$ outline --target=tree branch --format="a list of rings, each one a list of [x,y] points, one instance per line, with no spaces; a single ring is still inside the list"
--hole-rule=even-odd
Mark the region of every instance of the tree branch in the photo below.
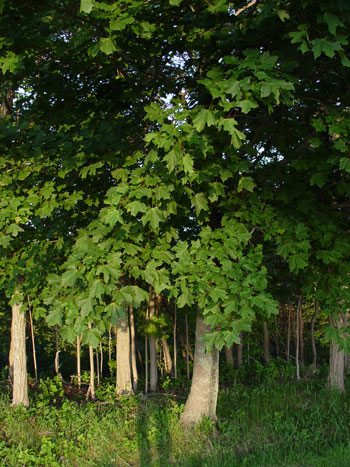
[[[256,5],[257,0],[253,0],[251,1],[245,6],[237,10],[234,14],[236,16],[238,16],[240,14],[248,8],[254,5],[255,3]]]

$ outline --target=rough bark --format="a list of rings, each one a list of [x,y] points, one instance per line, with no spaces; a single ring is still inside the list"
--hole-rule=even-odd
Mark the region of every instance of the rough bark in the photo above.
[[[185,424],[189,424],[196,423],[201,420],[203,416],[214,419],[216,419],[216,408],[218,391],[219,371],[219,353],[217,349],[207,354],[203,340],[204,334],[212,329],[205,324],[199,312],[197,314],[195,348],[195,356],[192,381],[190,393],[185,405],[184,411],[181,417],[181,421]]]
[[[130,350],[131,354],[130,359],[131,359],[132,381],[133,391],[136,392],[137,390],[138,378],[138,374],[136,356],[136,341],[135,330],[134,311],[132,306],[131,304],[129,308],[130,326]]]
[[[149,347],[150,369],[150,391],[154,393],[157,389],[158,378],[157,361],[157,339],[153,336],[149,336],[148,340],[149,342]],[[155,298],[154,293],[151,292],[149,302],[149,318],[151,322],[156,313],[156,309]]]
[[[17,406],[22,405],[28,408],[29,404],[28,394],[27,373],[26,350],[26,330],[25,332],[26,325],[25,312],[21,309],[22,303],[12,305],[11,345],[11,357],[10,366],[12,366],[13,382],[12,406]]]
[[[345,392],[344,377],[344,356],[345,358],[344,350],[340,350],[338,345],[331,339],[330,345],[330,349],[329,372],[327,382],[327,386],[330,388],[339,390],[341,392]],[[344,327],[346,324],[344,315],[340,314],[337,316],[333,316],[329,318],[330,324],[335,327]]]
[[[269,333],[267,323],[265,320],[263,323],[263,332],[264,340],[263,338],[264,356],[264,360],[266,365],[269,365],[270,363],[270,344]]]
[[[169,347],[167,341],[165,337],[162,337],[162,338],[160,341],[162,345],[164,358],[165,366],[166,373],[169,374],[171,373],[173,366],[173,364]]]
[[[130,358],[130,336],[128,318],[127,313],[125,319],[118,321],[116,328],[116,338],[117,368],[116,387],[116,391],[118,394],[129,393],[132,391],[131,375]]]

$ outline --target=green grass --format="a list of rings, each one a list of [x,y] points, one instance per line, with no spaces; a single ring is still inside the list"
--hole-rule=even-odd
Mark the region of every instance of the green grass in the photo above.
[[[105,405],[70,401],[64,398],[60,383],[54,379],[43,381],[40,392],[33,394],[29,410],[9,407],[9,395],[3,390],[0,399],[0,466],[72,466],[160,466],[208,467],[261,466],[350,466],[350,406],[347,396],[328,391],[324,387],[324,376],[296,383],[289,375],[281,377],[281,370],[274,371],[273,367],[247,383],[243,374],[226,374],[225,385],[220,391],[217,411],[218,423],[205,419],[193,429],[184,429],[179,422],[179,416],[182,410],[185,394],[154,396],[143,401],[138,396],[113,399],[113,385],[107,383],[99,389],[100,399],[108,400],[111,404]]]

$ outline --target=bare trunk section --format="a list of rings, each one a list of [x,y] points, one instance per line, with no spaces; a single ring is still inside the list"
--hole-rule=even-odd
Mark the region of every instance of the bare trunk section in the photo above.
[[[127,312],[125,318],[126,319],[119,319],[116,328],[116,343],[117,363],[116,392],[119,394],[129,393],[132,392],[131,374],[130,361],[130,336],[128,318]]]
[[[315,326],[316,319],[319,311],[318,305],[318,301],[319,300],[315,299],[315,310],[312,318],[311,325],[311,340],[313,357],[313,361],[312,366],[313,372],[316,372],[317,368],[317,354],[314,334]]]
[[[225,346],[225,355],[227,364],[231,367],[235,366],[234,365],[233,348],[232,346],[229,347]]]
[[[177,311],[176,302],[174,305],[174,318],[173,337],[173,348],[174,356],[173,354],[174,366],[174,378],[177,379],[177,341],[176,337],[177,329]]]
[[[184,411],[181,417],[181,421],[185,424],[197,423],[204,416],[214,419],[216,419],[216,408],[218,391],[219,373],[219,352],[215,347],[211,353],[207,353],[203,341],[204,334],[212,329],[205,323],[198,310],[197,314],[196,327],[195,354],[192,383],[190,393],[185,405]]]
[[[240,334],[240,344],[237,344],[236,347],[236,357],[235,368],[238,369],[242,366],[243,360],[243,331],[241,331]]]
[[[27,296],[28,308],[30,324],[31,335],[32,345],[33,361],[34,373],[35,381],[37,384],[38,380],[38,376],[37,365],[36,354],[35,341],[34,328],[31,310],[31,306],[29,296]]]
[[[77,369],[77,381],[79,390],[80,392],[81,386],[81,342],[82,336],[77,336],[76,341],[77,353],[76,357]]]
[[[264,338],[263,338],[264,358],[265,364],[268,365],[270,364],[270,346],[269,333],[267,323],[265,320],[263,323],[263,334]]]
[[[341,392],[345,392],[344,377],[344,367],[345,355],[344,350],[339,350],[339,345],[332,340],[331,339],[330,345],[330,349],[329,372],[327,382],[327,386],[330,388],[339,390]],[[335,327],[341,328],[346,326],[346,320],[344,315],[340,314],[337,316],[331,316],[329,319],[330,324]]]
[[[169,374],[170,374],[172,370],[173,364],[169,347],[167,341],[165,337],[162,337],[162,339],[160,341],[162,345],[164,358],[166,373]]]
[[[157,362],[157,346],[156,337],[150,335],[148,339],[149,343],[149,347],[150,369],[150,391],[155,392],[157,388],[158,379]],[[149,318],[151,322],[153,317],[154,318],[156,311],[155,297],[153,292],[151,292],[149,302]]]
[[[132,381],[133,391],[136,392],[137,390],[138,378],[138,374],[136,356],[136,342],[135,327],[134,312],[133,307],[131,304],[129,308],[130,328],[130,353],[132,376]]]
[[[90,382],[86,396],[87,401],[90,398],[93,402],[95,399],[95,381],[94,360],[94,354],[93,347],[89,345],[89,351],[90,371]],[[90,330],[91,328],[91,323],[88,323],[88,326]]]
[[[11,406],[21,406],[29,407],[27,376],[26,355],[26,330],[25,332],[26,325],[25,312],[21,309],[22,303],[12,305],[11,345],[11,353],[10,366],[12,366],[13,380],[13,390]]]

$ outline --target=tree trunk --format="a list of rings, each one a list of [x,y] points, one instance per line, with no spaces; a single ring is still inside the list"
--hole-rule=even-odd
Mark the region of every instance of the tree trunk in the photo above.
[[[30,326],[32,343],[33,363],[35,380],[36,384],[38,381],[37,363],[36,356],[35,339],[34,332],[34,328],[31,310],[31,308],[29,296],[27,296],[28,305],[28,309],[30,322]]]
[[[177,341],[176,337],[177,329],[177,311],[176,302],[174,305],[174,318],[173,337],[173,348],[174,372],[174,378],[177,379]]]
[[[55,364],[55,369],[56,375],[62,378],[60,371],[60,367],[59,358],[60,351],[59,346],[60,348],[59,336],[58,329],[56,325],[55,329],[56,339],[56,345]]]
[[[95,381],[94,360],[94,354],[93,347],[89,345],[89,351],[90,371],[90,382],[88,390],[86,396],[87,401],[90,398],[93,402],[95,399]],[[88,323],[88,326],[90,330],[91,328],[91,323]]]
[[[234,365],[233,348],[232,346],[229,347],[225,346],[225,355],[227,364],[231,367],[235,366]]]
[[[315,340],[314,334],[315,324],[319,309],[318,308],[318,301],[316,297],[315,302],[315,310],[312,318],[311,325],[311,339],[313,358],[313,362],[312,364],[313,372],[316,372],[317,368],[317,354]]]
[[[160,341],[162,345],[166,372],[168,374],[170,374],[172,370],[173,364],[171,356],[169,347],[167,343],[167,341],[165,337],[162,337],[162,338]]]
[[[288,307],[288,321],[287,338],[287,344],[286,348],[287,352],[287,362],[289,362],[290,358],[290,345],[291,327],[291,308],[289,304]]]
[[[148,375],[149,370],[148,353],[148,338],[149,337],[145,336],[145,394],[148,394],[149,380],[149,373]]]
[[[22,303],[12,305],[11,345],[11,351],[10,366],[12,366],[13,380],[13,385],[12,406],[17,406],[22,405],[28,408],[29,404],[28,394],[27,373],[26,350],[26,334],[25,330],[26,326],[25,313],[23,309],[21,311]]]
[[[219,354],[218,350],[214,348],[212,352],[207,353],[203,341],[204,334],[212,329],[205,323],[198,310],[197,314],[195,346],[195,355],[192,382],[190,393],[185,405],[184,411],[181,417],[181,421],[185,424],[197,423],[204,416],[214,419],[216,419],[216,408],[218,391],[219,375]]]
[[[299,313],[299,336],[300,356],[300,360],[303,367],[304,365],[304,324],[302,310],[302,306],[300,306]]]
[[[242,366],[243,360],[243,331],[241,331],[240,334],[240,344],[237,344],[236,347],[236,357],[235,368],[238,369]]]
[[[344,377],[344,350],[339,350],[339,345],[332,340],[331,339],[330,345],[330,349],[329,372],[327,382],[327,386],[330,388],[339,390],[341,392],[345,392]],[[346,327],[345,316],[339,313],[338,317],[332,315],[329,319],[330,324],[335,327]]]
[[[130,361],[130,336],[128,318],[127,312],[125,319],[119,319],[116,328],[116,343],[117,365],[116,388],[116,392],[119,394],[128,393],[132,392],[131,374]]]
[[[157,364],[157,348],[156,337],[150,335],[148,339],[149,343],[149,347],[150,369],[150,391],[155,392],[157,388],[158,377]],[[149,302],[149,318],[151,322],[153,317],[154,318],[156,311],[155,297],[153,292],[151,292]]]
[[[263,323],[263,332],[264,340],[263,338],[264,356],[264,360],[266,365],[269,365],[270,363],[270,348],[269,333],[267,323],[265,320]]]
[[[130,324],[130,350],[131,354],[130,358],[131,358],[132,381],[133,391],[136,392],[137,390],[138,378],[138,374],[136,356],[136,343],[135,330],[134,311],[132,306],[131,304],[129,308]]]
[[[98,346],[96,349],[96,368],[97,384],[97,388],[100,384],[100,372],[99,363]]]
[[[77,380],[79,391],[80,393],[81,385],[81,339],[82,337],[81,336],[77,336],[76,340],[77,354],[76,356],[77,360]]]

